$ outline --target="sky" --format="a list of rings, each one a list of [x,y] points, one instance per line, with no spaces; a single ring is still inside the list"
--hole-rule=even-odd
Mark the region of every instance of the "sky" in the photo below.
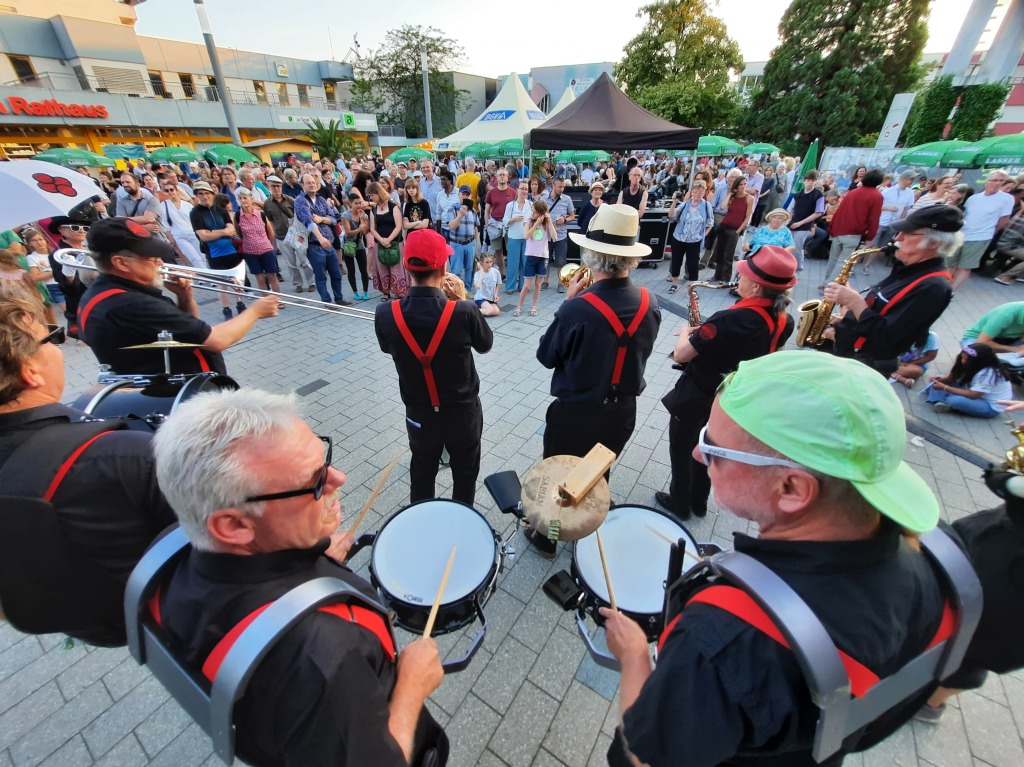
[[[643,20],[636,17],[636,9],[647,3],[634,0],[599,0],[561,5],[561,20],[551,18],[552,0],[516,0],[512,2],[468,3],[464,0],[387,0],[383,2],[341,2],[330,0],[204,0],[215,39],[219,47],[260,51],[301,59],[345,58],[357,37],[361,54],[379,47],[387,31],[403,24],[434,26],[461,44],[465,53],[453,69],[494,78],[512,72],[526,73],[533,67],[620,60],[625,44],[642,29]],[[776,29],[789,0],[711,0],[713,13],[725,21],[729,34],[736,40],[746,61],[765,61],[778,41]],[[149,0],[137,6],[137,34],[202,43],[202,36],[192,0]],[[933,0],[926,53],[947,52],[969,7],[969,0]]]

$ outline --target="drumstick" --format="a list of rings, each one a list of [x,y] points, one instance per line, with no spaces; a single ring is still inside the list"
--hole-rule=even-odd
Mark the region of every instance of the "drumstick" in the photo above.
[[[678,542],[673,539],[655,527],[647,523],[646,527],[652,532],[669,544],[674,544]]]
[[[430,612],[428,618],[423,634],[423,638],[429,638],[431,634],[439,607],[443,596],[453,563],[457,546],[453,546],[452,550],[437,593]]]
[[[599,531],[596,532],[597,539],[597,543],[609,596],[609,602],[612,610],[617,610],[616,602],[605,555],[601,538]]]
[[[364,520],[372,504],[383,487],[399,460],[405,452],[405,448],[402,448],[394,457],[382,473],[376,485],[350,530],[354,534],[358,529]]]

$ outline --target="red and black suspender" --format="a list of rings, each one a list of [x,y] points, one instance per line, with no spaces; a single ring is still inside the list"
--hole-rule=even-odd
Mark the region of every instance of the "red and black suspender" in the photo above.
[[[646,288],[640,287],[641,298],[639,307],[628,328],[624,326],[620,319],[607,303],[593,292],[585,292],[580,297],[592,305],[601,313],[612,328],[617,337],[618,348],[611,379],[611,392],[615,392],[620,382],[629,343],[647,313],[649,306],[649,295]]]
[[[399,330],[406,344],[419,361],[422,367],[431,403],[435,410],[439,410],[440,400],[432,368],[432,361],[442,339],[450,323],[457,301],[447,301],[443,310],[437,326],[426,351],[423,351],[414,338],[403,316],[399,301],[392,301],[392,307],[393,315]]]
[[[879,312],[879,316],[884,316],[892,306],[907,295],[912,289],[925,280],[934,277],[943,277],[952,281],[952,276],[949,272],[943,271],[936,271],[924,275],[916,279],[898,292],[893,297]],[[854,342],[854,350],[859,351],[867,341],[867,337],[861,336]]]
[[[708,604],[728,612],[789,649],[790,645],[771,617],[749,594],[737,587],[721,585],[713,585],[698,592],[686,602],[686,606],[695,603]],[[850,679],[852,696],[862,697],[879,681],[879,677],[864,665],[837,648],[842,662]],[[947,599],[944,604],[940,625],[928,646],[928,649],[951,637],[956,626],[956,614]],[[682,611],[669,622],[658,641],[659,654],[665,641],[683,615]]]
[[[127,292],[126,290],[114,288],[101,292],[92,297],[78,313],[78,319],[79,327],[83,335],[86,330],[86,322],[92,310],[101,302],[114,295]]]

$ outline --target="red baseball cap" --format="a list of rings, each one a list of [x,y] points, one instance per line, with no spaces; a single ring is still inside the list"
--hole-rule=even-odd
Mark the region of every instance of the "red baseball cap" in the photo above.
[[[407,270],[418,272],[431,272],[439,269],[447,263],[448,257],[453,254],[453,249],[445,240],[443,236],[432,229],[419,229],[411,232],[407,235],[404,251],[404,263]]]

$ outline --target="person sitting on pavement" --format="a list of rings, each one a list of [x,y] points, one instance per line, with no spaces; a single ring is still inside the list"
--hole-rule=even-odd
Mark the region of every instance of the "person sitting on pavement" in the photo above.
[[[996,355],[992,348],[984,343],[973,343],[964,346],[951,370],[946,376],[933,376],[928,390],[928,401],[937,413],[955,412],[976,417],[993,418],[1001,414],[1005,408],[998,403],[1011,397],[1013,375]]]
[[[319,577],[338,578],[375,601],[373,587],[342,564],[355,540],[352,532],[337,532],[342,518],[340,492],[346,475],[332,466],[332,439],[316,435],[299,416],[294,398],[251,389],[201,394],[182,404],[158,431],[154,447],[159,481],[192,546],[160,593],[160,620],[187,662],[199,669],[229,631],[255,611],[300,584]],[[387,615],[364,608],[358,623],[338,612],[314,611],[295,623],[261,661],[234,710],[238,756],[253,765],[329,765],[339,767],[446,764],[449,740],[423,704],[444,678],[436,643],[428,637],[415,640],[397,654]]]
[[[988,311],[964,331],[961,341],[962,347],[975,342],[986,344],[997,353],[1001,360],[1015,368],[1024,364],[1024,301],[1004,303]]]

